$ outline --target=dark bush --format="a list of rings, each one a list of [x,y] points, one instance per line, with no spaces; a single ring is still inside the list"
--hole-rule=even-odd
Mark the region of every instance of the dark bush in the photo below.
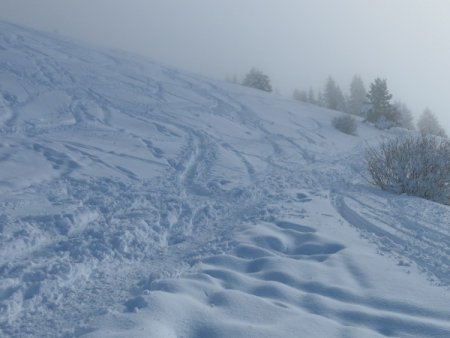
[[[270,78],[261,71],[257,69],[254,68],[250,70],[250,71],[245,77],[242,83],[244,86],[251,87],[262,90],[268,92],[272,92],[272,88],[270,82]]]
[[[355,118],[349,115],[344,114],[338,117],[335,117],[332,121],[332,125],[337,129],[342,132],[347,134],[354,135],[356,134],[357,126],[357,124]]]

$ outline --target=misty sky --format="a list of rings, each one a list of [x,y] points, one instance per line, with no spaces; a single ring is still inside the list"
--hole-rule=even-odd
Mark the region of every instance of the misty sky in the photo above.
[[[261,69],[271,77],[273,84],[283,95],[290,96],[294,88],[305,89],[322,87],[328,75],[332,75],[346,91],[353,74],[358,73],[364,78],[367,87],[374,77],[386,78],[394,98],[402,100],[418,115],[427,106],[435,112],[446,129],[450,132],[450,38],[450,1],[445,0],[216,0],[0,0],[0,19],[48,30],[56,30],[60,33],[106,46],[128,50],[149,56],[163,63],[221,79],[235,74],[240,78],[253,66]]]

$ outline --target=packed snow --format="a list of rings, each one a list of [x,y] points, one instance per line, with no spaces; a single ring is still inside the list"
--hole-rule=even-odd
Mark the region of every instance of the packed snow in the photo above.
[[[189,74],[134,55],[99,48],[0,21],[0,337],[446,337],[450,337],[450,208],[418,198],[382,192],[368,182],[362,156],[367,145],[403,131],[382,132],[359,120],[357,137],[343,134],[333,128],[331,122],[339,113],[248,88]]]

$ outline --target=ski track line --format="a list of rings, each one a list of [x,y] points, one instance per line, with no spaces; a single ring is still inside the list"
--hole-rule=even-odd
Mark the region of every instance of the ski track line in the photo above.
[[[416,263],[419,268],[432,275],[431,280],[437,279],[437,284],[449,285],[450,281],[448,273],[450,266],[450,261],[448,257],[448,247],[450,243],[448,236],[437,233],[428,227],[424,227],[422,231],[419,223],[414,222],[397,215],[395,217],[397,221],[393,222],[389,225],[375,216],[379,209],[374,209],[368,206],[363,206],[362,210],[384,227],[380,227],[356,210],[352,209],[345,201],[346,198],[356,202],[354,198],[349,196],[334,194],[331,199],[334,206],[338,212],[347,222],[367,235],[385,252],[402,256]],[[436,243],[440,243],[437,249]],[[358,204],[363,205],[358,200]],[[385,213],[388,209],[384,208]]]

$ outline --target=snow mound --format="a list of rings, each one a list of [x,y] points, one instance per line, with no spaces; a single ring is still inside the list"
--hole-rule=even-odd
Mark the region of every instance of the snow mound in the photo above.
[[[383,193],[366,183],[362,158],[366,143],[377,143],[382,133],[358,120],[359,136],[350,136],[337,132],[330,123],[338,113],[250,89],[199,77],[127,53],[97,49],[53,35],[0,22],[0,290],[0,336],[17,337],[383,337],[450,336],[450,271],[450,208],[420,199]]]

